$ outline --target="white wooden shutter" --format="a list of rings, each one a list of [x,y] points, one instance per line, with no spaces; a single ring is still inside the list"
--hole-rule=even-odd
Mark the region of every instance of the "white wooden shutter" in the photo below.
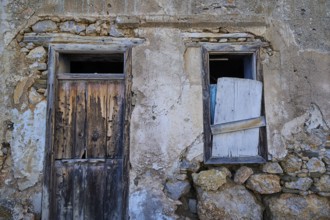
[[[233,78],[219,78],[217,84],[216,107],[215,105],[214,126],[221,125],[240,124],[240,121],[249,120],[247,121],[254,122],[260,120],[262,92],[262,83],[259,81],[247,79]],[[212,157],[243,157],[256,156],[258,155],[259,135],[259,126],[255,126],[257,128],[251,128],[245,130],[233,131],[228,130],[224,133],[217,134],[213,134],[212,151]],[[254,127],[252,126],[246,126],[249,127]]]

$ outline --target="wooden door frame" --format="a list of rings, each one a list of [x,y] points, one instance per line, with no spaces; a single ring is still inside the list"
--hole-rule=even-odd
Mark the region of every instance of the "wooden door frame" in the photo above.
[[[122,53],[124,56],[124,73],[125,95],[125,102],[124,107],[125,107],[123,139],[123,199],[123,213],[124,219],[127,219],[128,214],[128,187],[129,177],[128,173],[129,163],[129,132],[131,109],[131,97],[132,75],[132,50],[131,45],[118,44],[104,45],[76,44],[50,44],[49,47],[48,61],[47,104],[46,127],[46,136],[44,168],[42,204],[42,219],[45,220],[52,219],[55,210],[52,206],[55,202],[52,196],[52,189],[54,189],[54,156],[53,152],[54,148],[55,116],[55,106],[57,87],[58,82],[57,73],[60,65],[59,60],[60,54],[105,54]],[[117,76],[108,76],[104,75],[102,79],[115,79]]]

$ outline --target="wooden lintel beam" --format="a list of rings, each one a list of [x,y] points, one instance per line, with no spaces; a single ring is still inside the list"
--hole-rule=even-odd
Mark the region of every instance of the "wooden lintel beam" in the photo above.
[[[266,126],[265,116],[260,116],[260,117],[243,120],[235,121],[221,124],[211,125],[211,127],[212,135],[224,133],[239,131],[248,129],[261,127]]]

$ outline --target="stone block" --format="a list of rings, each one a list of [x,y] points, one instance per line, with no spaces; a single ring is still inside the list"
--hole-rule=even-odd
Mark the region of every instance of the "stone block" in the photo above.
[[[222,171],[218,171],[218,170],[213,169],[211,170],[201,171],[200,173],[196,173],[192,174],[193,180],[195,185],[200,186],[203,190],[210,191],[214,191],[220,188],[223,184],[227,182],[227,178],[226,180],[227,175],[226,172]]]
[[[314,181],[310,178],[306,177],[307,178],[300,178],[296,181],[290,182],[285,183],[285,187],[291,189],[296,189],[306,191],[309,189],[313,182]]]
[[[230,183],[227,183],[221,187],[218,191],[203,191],[200,187],[197,191],[198,195],[198,207],[197,205],[199,219],[208,220],[236,219],[248,219],[261,220],[263,213],[263,208],[260,204],[256,199],[253,194],[242,185],[238,185]]]
[[[326,168],[324,163],[319,159],[315,157],[312,157],[307,163],[307,168],[311,176],[314,177],[320,176],[324,173],[326,172]]]
[[[244,166],[242,167],[240,167],[236,172],[234,176],[234,181],[239,184],[243,184],[253,173],[253,170],[251,168]]]
[[[263,165],[262,171],[267,173],[274,174],[282,174],[283,172],[282,167],[278,164],[280,163],[274,162],[269,162],[271,163],[267,163]]]
[[[325,219],[329,219],[330,213],[330,203],[328,199],[315,195],[302,196],[300,195],[286,193],[279,196],[275,196],[271,197],[265,199],[265,203],[267,207],[266,210],[266,219]]]
[[[302,161],[299,157],[292,155],[290,155],[282,161],[281,164],[282,167],[286,173],[292,173],[296,172],[300,170],[302,166]]]
[[[40,46],[38,47],[37,47],[31,50],[27,56],[26,55],[27,60],[31,63],[37,62],[44,63],[46,61],[47,53],[45,49],[43,48],[45,47]]]
[[[166,191],[169,197],[174,200],[178,200],[181,196],[189,192],[191,187],[189,181],[187,180],[185,181],[170,181],[166,183],[165,188]]]
[[[44,21],[40,21],[33,25],[32,28],[33,32],[39,33],[48,32],[56,31],[58,29],[57,25],[54,21],[50,20],[42,20]]]
[[[258,193],[263,194],[269,194],[276,193],[281,191],[280,181],[280,177],[270,174],[253,174],[248,180],[246,186],[250,189]]]

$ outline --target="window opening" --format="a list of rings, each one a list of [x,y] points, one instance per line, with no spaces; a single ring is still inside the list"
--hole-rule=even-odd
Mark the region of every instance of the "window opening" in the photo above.
[[[210,96],[210,105],[211,124],[214,124],[214,119],[216,100],[217,86],[218,78],[225,77],[241,78],[250,79],[254,79],[255,75],[253,65],[254,65],[253,58],[253,54],[214,54],[209,54],[209,62]]]
[[[262,78],[257,70],[258,66],[257,61],[258,50],[254,50],[251,48],[234,48],[234,51],[222,51],[220,45],[207,44],[203,49],[203,71],[204,75],[203,82],[203,90],[204,96],[209,98],[203,99],[204,107],[204,125],[205,163],[209,164],[236,163],[264,163],[267,155],[266,130],[266,125],[264,111]]]

